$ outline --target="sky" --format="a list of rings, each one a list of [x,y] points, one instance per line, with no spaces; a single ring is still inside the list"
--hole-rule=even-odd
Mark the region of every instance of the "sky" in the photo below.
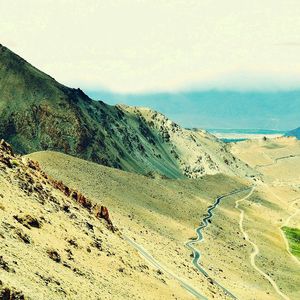
[[[127,93],[162,91],[172,91],[186,89],[232,89],[239,90],[292,89],[300,86],[300,0],[294,0],[174,0],[170,1],[166,0],[87,0],[83,1],[73,0],[16,0],[12,1],[0,0],[0,39],[1,43],[18,53],[39,68],[50,74],[59,81],[72,86],[80,86],[90,89],[107,89],[114,92]]]
[[[292,92],[300,89],[300,0],[294,0],[106,0],[16,0],[12,1],[0,0],[0,42],[63,84],[73,87],[80,87],[90,95],[111,103],[119,102],[144,105],[160,109],[186,126],[224,127],[289,128],[300,123],[300,112],[297,108],[299,95]],[[223,120],[215,116],[213,106],[222,107],[228,118]],[[250,106],[257,106],[256,112],[260,120],[251,118],[244,108]],[[282,106],[287,100],[289,104],[284,116],[280,116]],[[212,108],[203,113],[204,104]],[[272,107],[274,101],[279,105]],[[274,114],[265,110],[272,109]],[[243,108],[234,110],[236,106]]]

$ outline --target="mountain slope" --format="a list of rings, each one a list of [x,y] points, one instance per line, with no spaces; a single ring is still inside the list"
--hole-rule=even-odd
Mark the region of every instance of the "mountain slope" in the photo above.
[[[7,144],[0,141],[0,282],[0,299],[160,299],[193,299],[178,283],[150,266],[143,260],[127,241],[122,238],[121,231],[112,232],[106,221],[98,218],[88,209],[72,198],[59,190],[60,185],[55,187],[53,179],[40,170],[37,164],[27,159],[15,156]]]
[[[297,128],[286,133],[285,136],[293,136],[300,140],[300,127]]]
[[[269,187],[263,183],[257,184],[255,191],[248,199],[243,198],[249,194],[249,190],[224,198],[216,209],[209,225],[203,232],[204,241],[197,243],[196,247],[201,251],[201,265],[208,272],[209,278],[195,269],[191,261],[191,252],[185,245],[186,241],[195,239],[196,235],[195,230],[202,222],[217,197],[241,189],[244,185],[239,178],[226,176],[221,174],[205,176],[197,179],[178,179],[174,180],[157,178],[153,179],[143,176],[114,169],[56,152],[44,151],[27,155],[32,159],[39,162],[43,170],[58,180],[63,180],[68,186],[79,189],[93,201],[109,207],[113,222],[121,232],[139,244],[156,259],[174,273],[185,279],[209,299],[233,298],[224,295],[224,291],[216,289],[218,285],[212,285],[210,277],[221,284],[239,299],[247,300],[260,299],[268,300],[279,299],[269,282],[253,268],[249,257],[253,252],[253,247],[246,242],[240,228],[240,212],[236,207],[236,201],[243,199],[239,206],[245,210],[244,227],[250,238],[258,244],[261,251],[256,258],[256,263],[275,280],[280,288],[293,299],[299,299],[299,269],[285,249],[285,244],[278,229],[278,222],[284,222],[297,207],[290,211],[288,203],[299,199],[299,184],[288,191],[286,188],[279,187],[278,194],[283,196],[281,201],[269,192]],[[245,142],[250,158],[254,157],[266,159],[260,152],[254,153]],[[285,147],[286,153],[298,149],[297,145]],[[273,141],[256,141],[265,145],[271,146]],[[275,149],[261,147],[271,153]],[[281,160],[279,164],[287,163],[289,160]],[[295,164],[293,157],[290,164]],[[277,188],[273,186],[272,189],[277,192]],[[293,182],[289,177],[288,184]],[[293,169],[297,172],[297,164]],[[280,151],[284,148],[279,148],[275,151]]]
[[[206,132],[185,130],[159,113],[144,108],[133,108],[121,105],[110,106],[100,101],[93,101],[79,89],[73,89],[62,85],[49,76],[38,70],[5,47],[0,46],[0,136],[10,142],[19,153],[29,153],[41,150],[54,150],[64,152],[87,160],[125,170],[155,176],[156,173],[172,178],[179,178],[184,176],[195,177],[222,172],[229,175],[237,174],[243,176],[253,176],[257,173],[234,157],[227,149],[225,145]]]

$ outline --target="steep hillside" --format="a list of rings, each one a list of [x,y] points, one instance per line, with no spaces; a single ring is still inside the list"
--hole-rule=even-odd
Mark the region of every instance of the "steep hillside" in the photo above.
[[[158,152],[151,146],[146,153],[154,152],[156,157],[164,159],[164,153],[166,153],[184,175],[191,178],[196,178],[208,174],[212,174],[223,173],[229,175],[239,175],[242,177],[255,177],[257,173],[231,154],[229,147],[211,134],[204,130],[192,129],[184,129],[160,113],[147,108],[119,105],[118,107],[130,114],[138,115],[144,124],[141,132],[149,128],[154,132],[161,136],[163,140],[161,144],[165,150],[162,154]],[[136,127],[136,124],[132,124],[132,127]],[[145,133],[145,137],[150,136]],[[165,163],[161,162],[162,166]]]
[[[120,231],[112,230],[110,223],[100,218],[95,212],[95,208],[87,198],[63,184],[52,179],[42,171],[37,164],[27,159],[16,157],[6,143],[0,142],[0,289],[0,299],[142,299],[192,299],[192,296],[175,281],[145,262],[128,242],[124,240]]]
[[[300,140],[300,127],[297,128],[286,133],[285,136],[293,136]]]
[[[136,172],[153,176],[158,173],[171,178],[176,178],[185,176],[195,177],[222,172],[229,175],[237,174],[243,176],[255,176],[255,172],[232,155],[227,149],[225,145],[204,131],[195,131],[185,130],[159,113],[144,108],[132,108],[125,106],[110,106],[100,101],[93,101],[79,89],[73,89],[62,85],[49,76],[38,70],[5,47],[0,46],[0,136],[10,142],[19,153],[29,153],[41,150],[56,150],[98,163],[129,171]]]

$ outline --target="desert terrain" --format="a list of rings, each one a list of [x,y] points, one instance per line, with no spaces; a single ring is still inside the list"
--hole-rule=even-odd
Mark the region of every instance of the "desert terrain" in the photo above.
[[[205,130],[181,127],[163,114],[148,108],[124,105],[112,105],[90,99],[81,89],[69,88],[36,68],[7,48],[0,44],[0,251],[0,299],[239,299],[243,300],[300,299],[299,229],[300,225],[300,141],[293,137],[261,138],[235,143],[225,143]]]
[[[173,273],[188,280],[208,299],[236,298],[241,299],[298,299],[300,276],[298,260],[290,253],[287,241],[281,229],[282,226],[299,227],[298,204],[296,200],[300,197],[298,167],[300,159],[295,157],[279,160],[276,164],[276,158],[298,154],[300,147],[298,141],[292,138],[278,138],[278,139],[247,141],[234,144],[231,149],[233,154],[261,174],[251,182],[223,175],[205,176],[199,179],[187,179],[175,180],[147,177],[111,169],[54,152],[40,152],[29,155],[33,160],[37,160],[50,175],[65,182],[69,185],[78,188],[92,199],[103,202],[109,207],[114,220],[125,236],[134,241],[149,253],[160,263]],[[241,192],[224,198],[214,212],[209,224],[203,231],[204,240],[194,245],[201,253],[200,265],[209,277],[202,274],[191,262],[191,250],[186,247],[186,241],[196,239],[195,230],[217,197],[244,188]],[[294,158],[292,170],[289,165]]]
[[[124,239],[120,231],[112,229],[105,220],[97,218],[91,210],[74,200],[73,196],[68,197],[61,191],[54,186],[51,180],[33,164],[13,155],[0,144],[0,174],[1,178],[0,209],[1,222],[0,243],[1,254],[0,259],[0,299],[7,299],[146,299],[157,299],[162,298],[187,299],[191,298],[177,281],[149,266]]]

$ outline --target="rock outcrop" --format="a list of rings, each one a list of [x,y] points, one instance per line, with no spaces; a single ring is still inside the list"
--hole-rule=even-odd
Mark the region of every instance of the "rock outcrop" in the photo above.
[[[93,201],[77,190],[48,176],[35,161],[16,155],[9,144],[2,140],[0,144],[0,293],[0,299],[18,300],[41,299],[111,299],[113,295],[119,295],[123,299],[133,299],[138,294],[145,300],[145,282],[151,282],[147,288],[147,295],[154,295],[157,300],[162,292],[167,294],[166,299],[176,292],[170,284],[166,285],[156,278],[156,270],[152,270],[142,273],[139,266],[145,262],[132,247],[124,239],[120,231],[116,231],[107,208],[102,204],[101,192]]]
[[[38,163],[30,159],[25,159],[20,156],[14,154],[11,145],[6,142],[2,139],[0,142],[0,167],[5,173],[5,167],[16,170],[12,173],[22,190],[26,191],[28,194],[33,193],[37,194],[41,202],[43,202],[47,200],[56,201],[51,195],[48,187],[50,186],[59,191],[79,204],[100,219],[100,218],[104,219],[112,230],[115,229],[109,216],[109,213],[107,208],[103,206],[99,206],[98,204],[94,204],[86,197],[81,193],[67,186],[61,181],[57,181],[49,176],[43,171]],[[34,222],[34,220],[25,221],[30,224]],[[22,223],[21,220],[16,217],[17,220]]]

